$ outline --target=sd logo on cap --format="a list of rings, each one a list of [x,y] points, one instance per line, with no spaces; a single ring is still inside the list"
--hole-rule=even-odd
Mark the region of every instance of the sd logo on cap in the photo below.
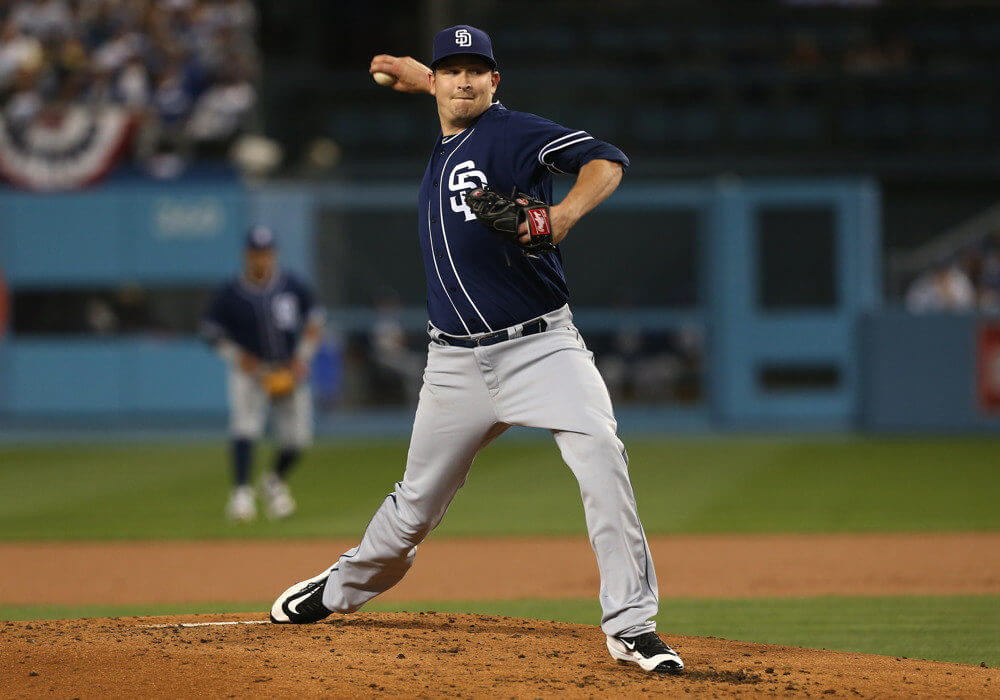
[[[438,63],[445,58],[455,55],[471,55],[483,59],[493,70],[497,70],[497,63],[493,55],[492,46],[490,38],[484,31],[468,25],[457,25],[441,31],[436,35],[433,44],[433,58],[429,68],[433,70]]]
[[[269,250],[274,248],[276,244],[276,238],[273,232],[268,227],[261,225],[254,225],[248,232],[246,237],[245,246],[247,249],[258,250]]]

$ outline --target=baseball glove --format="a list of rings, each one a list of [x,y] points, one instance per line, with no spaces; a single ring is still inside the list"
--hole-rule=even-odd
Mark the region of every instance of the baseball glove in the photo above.
[[[488,187],[473,189],[466,194],[465,201],[470,210],[483,225],[504,240],[519,246],[528,254],[533,255],[556,250],[552,240],[549,205],[538,199],[518,192],[508,197]],[[530,239],[530,243],[523,243],[519,241],[518,228],[522,222],[527,222]]]
[[[295,378],[291,370],[286,368],[271,371],[264,375],[262,382],[265,390],[270,398],[275,399],[284,398],[291,394],[295,387]]]

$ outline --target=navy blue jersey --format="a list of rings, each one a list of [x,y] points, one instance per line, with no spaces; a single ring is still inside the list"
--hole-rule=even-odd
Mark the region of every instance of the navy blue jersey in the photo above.
[[[313,292],[299,278],[287,273],[278,273],[263,288],[252,284],[242,277],[227,282],[215,294],[209,306],[202,325],[204,335],[212,342],[225,338],[235,343],[245,351],[267,362],[281,363],[291,360],[307,322],[321,312],[316,309]]]
[[[471,125],[456,135],[438,137],[420,188],[419,203],[419,232],[427,279],[427,304],[431,324],[449,334],[466,335],[501,329],[538,317],[567,303],[569,295],[559,251],[529,257],[518,245],[503,241],[478,222],[465,204],[466,191],[487,185],[507,195],[516,190],[552,203],[552,173],[576,173],[589,160],[602,159],[619,162],[625,169],[630,161],[621,150],[582,131],[575,131],[535,115],[508,110],[497,101]]]

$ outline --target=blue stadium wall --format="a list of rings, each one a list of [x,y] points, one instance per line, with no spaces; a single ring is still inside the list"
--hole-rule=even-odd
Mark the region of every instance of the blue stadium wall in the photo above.
[[[0,266],[10,290],[116,288],[133,281],[153,290],[158,286],[213,285],[238,272],[243,238],[249,221],[259,219],[253,207],[267,195],[252,196],[235,181],[214,180],[172,185],[135,183],[113,184],[91,192],[51,195],[6,192],[0,195]],[[89,337],[18,336],[10,333],[0,344],[0,410],[10,423],[94,417],[114,422],[145,415],[192,420],[220,415],[225,405],[222,365],[199,338],[187,336]],[[308,235],[293,220],[281,222],[283,259],[292,267],[310,276]]]
[[[1000,419],[977,402],[976,341],[980,321],[973,317],[917,317],[882,309],[878,189],[868,179],[847,180],[721,181],[680,184],[627,184],[601,211],[694,211],[702,225],[697,263],[705,294],[696,310],[647,309],[633,313],[635,323],[667,328],[696,321],[707,330],[706,397],[697,407],[621,409],[622,428],[657,430],[736,429],[996,430]],[[405,184],[370,185],[276,186],[248,191],[235,182],[207,182],[174,184],[114,183],[92,192],[57,195],[0,193],[0,265],[10,289],[115,287],[132,280],[146,287],[216,283],[236,272],[244,230],[251,221],[270,224],[281,231],[283,263],[313,278],[315,216],[319,206],[357,212],[412,207],[412,189]],[[219,360],[195,337],[34,337],[9,334],[0,345],[0,418],[7,427],[83,418],[114,426],[145,416],[220,426],[225,409],[223,369]],[[754,297],[761,275],[758,213],[773,206],[829,209],[834,223],[835,303],[827,308],[762,312]],[[832,386],[772,389],[761,385],[761,371],[767,366],[826,368],[838,379]],[[581,327],[621,322],[621,312],[597,308],[576,309]],[[341,327],[364,326],[369,320],[364,309],[337,309],[332,316]],[[410,412],[402,408],[381,425],[405,431]]]

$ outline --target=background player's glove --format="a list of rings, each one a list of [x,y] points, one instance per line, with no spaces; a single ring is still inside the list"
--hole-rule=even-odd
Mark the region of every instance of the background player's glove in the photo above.
[[[536,254],[555,250],[552,240],[549,205],[539,199],[519,193],[510,196],[504,195],[490,188],[476,188],[466,194],[465,201],[470,210],[482,224],[505,240],[519,246],[529,254]],[[529,243],[520,243],[518,231],[521,222],[527,222],[530,239]]]
[[[265,390],[270,398],[274,399],[283,398],[291,394],[295,387],[295,378],[293,373],[288,367],[271,371],[264,375],[262,382]]]

